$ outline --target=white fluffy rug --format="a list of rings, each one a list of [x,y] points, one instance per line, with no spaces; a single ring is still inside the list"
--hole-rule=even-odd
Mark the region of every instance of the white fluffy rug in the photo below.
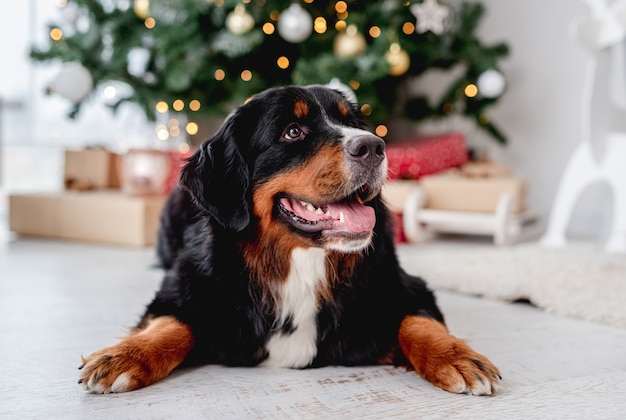
[[[626,255],[610,254],[605,252],[599,244],[570,244],[562,248],[546,248],[534,243],[500,248],[483,244],[471,246],[442,246],[403,244],[398,247],[398,255],[401,263],[408,272],[425,278],[433,289],[445,289],[497,299],[510,300],[527,299],[546,311],[626,328]]]

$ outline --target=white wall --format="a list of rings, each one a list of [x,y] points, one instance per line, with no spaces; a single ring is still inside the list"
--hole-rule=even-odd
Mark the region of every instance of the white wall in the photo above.
[[[156,140],[153,124],[148,122],[136,105],[122,106],[118,115],[114,116],[106,107],[100,90],[89,96],[76,121],[65,118],[72,105],[70,101],[57,95],[45,95],[44,90],[57,74],[60,68],[59,63],[34,63],[28,57],[32,45],[48,45],[47,24],[63,21],[60,10],[53,0],[27,0],[16,2],[4,2],[0,7],[0,26],[2,33],[0,40],[0,50],[3,64],[0,68],[0,98],[5,101],[20,102],[20,107],[5,108],[2,113],[2,131],[0,135],[5,146],[21,146],[30,145],[76,147],[83,145],[104,145],[125,147],[129,143],[135,147],[145,146]]]
[[[504,63],[504,72],[508,80],[508,90],[491,114],[508,135],[509,145],[500,151],[503,159],[514,167],[517,173],[529,181],[529,203],[546,217],[556,193],[560,176],[572,151],[581,139],[582,99],[583,84],[589,54],[570,37],[570,24],[575,18],[588,15],[588,9],[581,0],[482,0],[488,10],[479,31],[482,39],[495,41],[504,40],[511,46],[511,53]],[[570,226],[570,235],[575,236],[604,237],[610,224],[610,207],[612,198],[604,184],[590,188],[583,196],[576,210]]]
[[[581,98],[587,55],[569,36],[569,24],[576,17],[587,14],[587,9],[580,0],[481,0],[488,10],[480,28],[480,37],[486,41],[506,41],[511,47],[510,57],[505,60],[503,69],[508,81],[508,89],[501,101],[491,112],[492,117],[508,136],[509,145],[504,148],[496,148],[494,155],[513,166],[517,174],[529,181],[529,205],[547,216],[562,172],[569,156],[581,136]],[[55,69],[42,70],[39,65],[33,71],[26,56],[30,44],[45,37],[44,23],[57,13],[54,2],[47,0],[32,0],[6,3],[0,6],[0,25],[5,35],[0,38],[0,48],[3,64],[0,68],[0,96],[5,99],[23,101],[24,107],[19,111],[5,109],[3,121],[3,141],[11,145],[35,144],[43,146],[105,143],[113,139],[123,142],[133,133],[142,135],[146,122],[129,109],[118,118],[112,117],[107,109],[94,105],[86,108],[77,121],[69,121],[64,117],[69,105],[63,98],[43,97],[42,91],[46,81],[54,76]],[[576,213],[571,231],[577,235],[595,236],[604,234],[610,221],[610,198],[606,188],[595,188],[588,192]]]

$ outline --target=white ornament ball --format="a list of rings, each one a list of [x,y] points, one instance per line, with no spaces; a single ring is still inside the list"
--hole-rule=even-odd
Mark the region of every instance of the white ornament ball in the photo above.
[[[248,32],[253,28],[255,23],[253,17],[247,13],[243,5],[237,5],[234,10],[227,15],[225,23],[226,27],[235,35],[242,35]]]
[[[69,62],[64,64],[57,76],[46,89],[49,93],[55,93],[76,103],[79,102],[89,94],[93,87],[93,79],[91,73],[81,63],[75,62]]]
[[[280,36],[287,41],[293,43],[298,43],[307,39],[313,31],[313,20],[310,14],[297,3],[292,3],[289,7],[280,14],[277,24],[277,29]]]
[[[363,35],[359,33],[355,26],[350,25],[346,30],[346,31],[339,34],[335,37],[333,49],[335,55],[341,58],[353,58],[364,52],[367,47],[367,43]]]
[[[477,85],[479,94],[486,98],[495,98],[500,96],[504,92],[506,85],[506,81],[503,75],[499,71],[491,69],[486,71],[479,76],[477,81]]]

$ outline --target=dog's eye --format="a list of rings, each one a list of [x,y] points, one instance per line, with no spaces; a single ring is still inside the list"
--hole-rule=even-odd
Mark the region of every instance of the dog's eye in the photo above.
[[[294,141],[302,139],[305,135],[305,133],[303,129],[298,125],[297,124],[293,124],[288,127],[287,128],[283,134],[282,138],[285,140],[290,141]]]

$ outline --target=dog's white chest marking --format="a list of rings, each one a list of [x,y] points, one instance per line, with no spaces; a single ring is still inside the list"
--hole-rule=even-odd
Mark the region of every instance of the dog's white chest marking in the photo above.
[[[299,368],[307,366],[312,362],[317,353],[317,320],[318,304],[316,290],[319,284],[324,281],[326,275],[325,266],[326,254],[321,248],[311,248],[307,249],[297,248],[292,251],[291,260],[291,269],[287,280],[280,291],[280,310],[278,321],[279,326],[287,325],[291,328],[280,329],[273,334],[266,344],[266,348],[269,354],[268,358],[263,362],[263,366]]]

